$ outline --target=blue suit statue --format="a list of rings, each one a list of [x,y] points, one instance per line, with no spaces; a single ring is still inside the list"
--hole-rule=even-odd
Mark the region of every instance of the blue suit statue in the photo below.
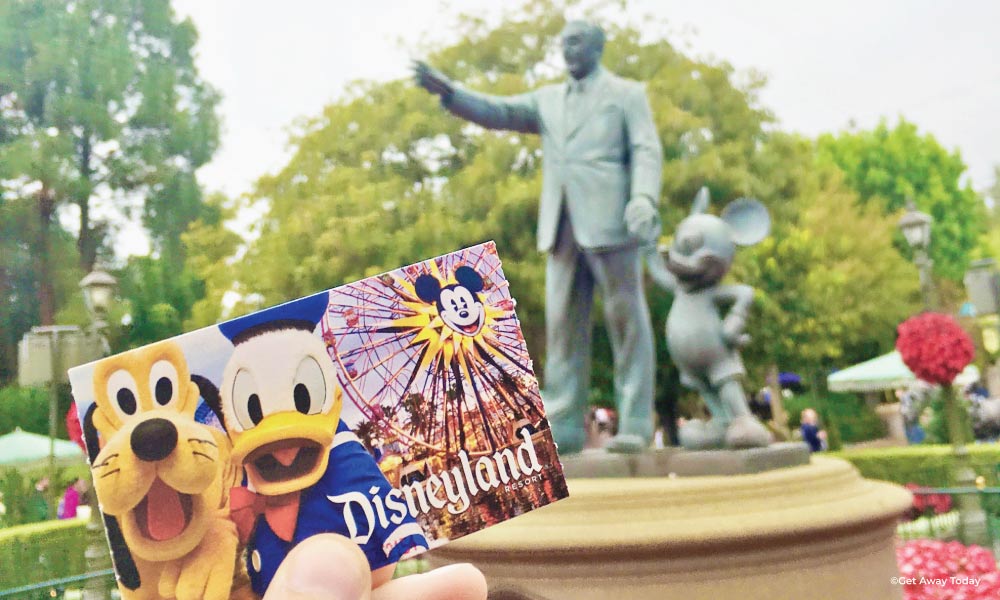
[[[544,373],[544,401],[560,453],[580,451],[585,440],[584,415],[589,394],[591,345],[590,315],[595,287],[599,289],[604,301],[605,322],[613,344],[615,393],[619,415],[619,433],[608,445],[609,451],[636,452],[648,446],[653,432],[652,411],[655,355],[650,317],[644,294],[639,245],[654,242],[661,231],[657,207],[660,190],[662,151],[643,85],[616,76],[599,65],[604,43],[604,32],[593,24],[577,21],[568,23],[562,33],[563,54],[571,77],[567,81],[506,98],[462,90],[442,74],[421,62],[415,65],[418,84],[441,97],[442,105],[453,114],[488,128],[541,134],[545,161],[537,234],[539,250],[548,253],[546,277],[546,310],[547,358]]]

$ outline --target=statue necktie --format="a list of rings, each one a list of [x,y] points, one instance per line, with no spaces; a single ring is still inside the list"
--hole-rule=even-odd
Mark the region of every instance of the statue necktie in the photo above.
[[[569,135],[577,121],[577,111],[582,100],[583,90],[583,84],[578,81],[571,81],[568,86],[565,102],[564,111],[565,113],[564,118],[566,135]]]

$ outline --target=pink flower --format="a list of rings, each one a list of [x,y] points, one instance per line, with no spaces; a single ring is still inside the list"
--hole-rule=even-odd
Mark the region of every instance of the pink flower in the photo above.
[[[917,581],[904,584],[904,600],[995,600],[1000,597],[1000,575],[994,557],[987,549],[977,546],[965,546],[958,542],[944,542],[933,540],[913,540],[897,547],[897,560],[901,577]],[[919,583],[921,579],[944,581],[944,585],[933,583]]]

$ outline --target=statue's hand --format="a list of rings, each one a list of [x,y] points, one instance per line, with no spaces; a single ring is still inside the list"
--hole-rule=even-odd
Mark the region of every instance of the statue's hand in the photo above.
[[[413,70],[416,83],[431,93],[445,98],[449,97],[454,91],[454,84],[449,78],[439,71],[431,67],[424,62],[419,60],[413,62]]]
[[[659,236],[661,229],[659,215],[653,203],[645,197],[637,197],[629,202],[625,208],[625,219],[627,228],[630,234],[645,244],[655,244]]]
[[[745,319],[742,315],[730,314],[724,320],[722,326],[722,337],[726,344],[734,348],[741,348],[749,344],[751,338],[745,331],[746,323]]]

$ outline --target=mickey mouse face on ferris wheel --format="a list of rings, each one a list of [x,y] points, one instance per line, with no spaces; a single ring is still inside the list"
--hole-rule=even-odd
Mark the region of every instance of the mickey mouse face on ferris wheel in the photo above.
[[[419,275],[415,282],[415,289],[419,298],[428,303],[435,303],[440,317],[448,327],[457,333],[470,337],[478,334],[485,322],[485,310],[478,293],[484,289],[483,278],[473,269],[467,266],[456,268],[455,277],[458,283],[442,287],[437,278],[428,274]]]

